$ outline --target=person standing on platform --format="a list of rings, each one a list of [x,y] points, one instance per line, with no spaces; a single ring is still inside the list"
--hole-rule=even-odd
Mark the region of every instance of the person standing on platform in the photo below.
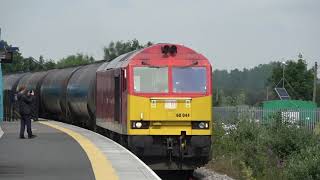
[[[20,136],[21,140],[22,139],[26,138],[24,136],[25,126],[27,126],[27,128],[28,138],[32,138],[36,137],[36,136],[32,134],[31,125],[32,112],[32,108],[34,92],[32,91],[27,91],[26,87],[22,86],[19,89],[18,96],[19,112],[21,116]]]

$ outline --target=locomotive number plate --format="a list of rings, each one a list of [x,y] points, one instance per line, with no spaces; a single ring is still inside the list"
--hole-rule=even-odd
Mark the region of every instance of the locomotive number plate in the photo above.
[[[177,101],[175,100],[166,100],[165,103],[165,109],[176,109],[177,107]]]
[[[188,113],[177,113],[176,116],[178,118],[182,118],[180,117],[185,118],[189,118],[190,116],[190,114]]]

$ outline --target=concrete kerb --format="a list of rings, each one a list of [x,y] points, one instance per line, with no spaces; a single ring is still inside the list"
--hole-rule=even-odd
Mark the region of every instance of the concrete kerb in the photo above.
[[[4,133],[1,128],[1,121],[0,123],[0,139],[2,137]]]
[[[148,166],[141,160],[135,155],[130,151],[122,146],[116,142],[104,136],[102,136],[102,135],[92,131],[90,131],[92,133],[96,134],[96,135],[101,137],[109,141],[111,141],[117,146],[121,149],[123,150],[129,154],[135,159],[143,165],[141,166],[144,166],[156,179],[161,180],[161,178]],[[42,121],[52,122],[53,124],[60,125],[58,124],[62,125],[62,127],[68,128],[67,126],[73,127],[72,126],[79,128],[79,127],[73,125],[60,122],[56,121],[49,120],[45,119],[38,119]],[[83,130],[88,131],[90,130],[85,129]]]

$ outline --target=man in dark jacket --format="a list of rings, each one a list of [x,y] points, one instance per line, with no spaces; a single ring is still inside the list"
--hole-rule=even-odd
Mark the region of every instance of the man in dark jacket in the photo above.
[[[20,138],[22,139],[26,138],[24,136],[25,126],[27,126],[27,128],[28,138],[32,138],[36,137],[36,136],[32,134],[31,125],[32,107],[31,107],[33,99],[34,94],[33,91],[29,92],[25,92],[27,91],[25,87],[23,86],[19,88],[18,98],[19,108],[19,112],[21,116],[21,117]]]

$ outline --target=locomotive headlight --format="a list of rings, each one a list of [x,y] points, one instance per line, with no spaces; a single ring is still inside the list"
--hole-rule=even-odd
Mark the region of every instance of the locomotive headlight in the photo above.
[[[209,129],[209,122],[201,121],[196,121],[192,122],[192,129]]]
[[[131,124],[132,129],[148,129],[150,124],[150,122],[148,121],[132,121]]]
[[[136,122],[135,125],[136,128],[141,128],[142,127],[142,123],[140,122]]]
[[[198,125],[200,129],[204,129],[205,127],[205,123],[204,122],[200,122],[202,123],[198,123],[200,124]]]
[[[205,128],[208,129],[209,127],[209,125],[206,121],[205,126]]]

